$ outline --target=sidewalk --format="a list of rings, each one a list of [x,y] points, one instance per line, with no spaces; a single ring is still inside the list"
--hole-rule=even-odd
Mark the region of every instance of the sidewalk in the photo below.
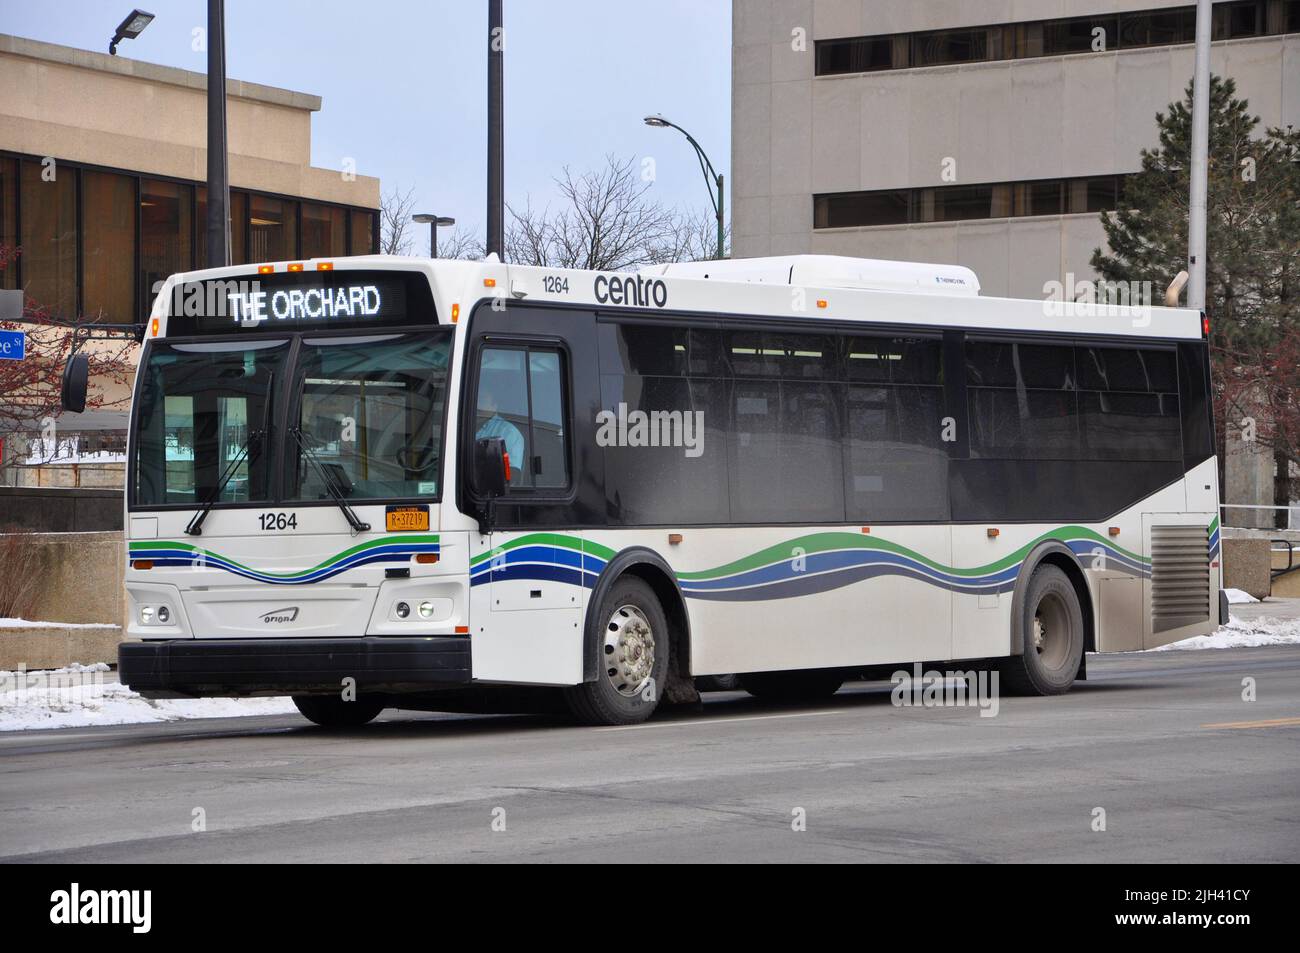
[[[1234,604],[1230,606],[1230,615],[1235,618],[1253,620],[1261,618],[1292,619],[1300,619],[1300,599],[1284,599],[1271,597],[1259,603]]]

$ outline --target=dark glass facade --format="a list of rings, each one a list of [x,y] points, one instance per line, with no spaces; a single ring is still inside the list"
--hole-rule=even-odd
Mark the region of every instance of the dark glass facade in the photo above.
[[[814,228],[869,226],[1102,212],[1117,209],[1122,193],[1125,174],[1076,178],[820,194],[814,195]]]
[[[0,246],[20,251],[11,261],[0,260],[0,289],[24,288],[28,301],[64,318],[82,317],[113,323],[144,322],[159,284],[173,273],[206,267],[206,188],[201,184],[24,155],[0,154]],[[377,211],[232,188],[230,207],[233,264],[377,253]]]
[[[815,75],[831,75],[1132,49],[1188,44],[1195,42],[1195,6],[1190,6],[993,25],[897,34],[817,40]],[[1300,32],[1300,0],[1237,0],[1214,4],[1212,35],[1214,41]]]

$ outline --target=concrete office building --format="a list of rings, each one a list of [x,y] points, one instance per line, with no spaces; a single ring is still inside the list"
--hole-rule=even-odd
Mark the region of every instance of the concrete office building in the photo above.
[[[733,8],[732,204],[734,254],[739,257],[808,252],[960,264],[976,270],[986,294],[1041,298],[1046,282],[1093,277],[1088,259],[1105,238],[1097,213],[1115,207],[1125,176],[1140,169],[1139,150],[1155,144],[1155,113],[1181,97],[1193,73],[1194,6],[1183,0],[735,0]],[[1264,125],[1300,125],[1300,0],[1232,0],[1215,4],[1212,69],[1232,78]]]
[[[23,289],[27,298],[59,316],[122,324],[146,321],[156,283],[172,273],[204,266],[206,259],[206,74],[0,34],[0,241],[0,246],[21,248],[17,258],[0,267],[0,289]],[[311,166],[311,115],[322,107],[319,96],[229,80],[227,109],[233,259],[235,263],[372,253],[378,250],[380,187],[379,180],[348,169]],[[101,459],[124,436],[125,414],[119,405],[115,415],[87,415],[88,445]],[[0,483],[69,482],[68,474],[17,473],[29,462],[14,449],[27,442],[9,436],[0,465]],[[70,417],[64,432],[76,431]],[[71,448],[79,459],[85,446]]]

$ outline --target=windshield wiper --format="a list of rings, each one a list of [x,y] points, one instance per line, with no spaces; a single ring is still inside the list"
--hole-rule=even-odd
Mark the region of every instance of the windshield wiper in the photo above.
[[[236,457],[227,465],[214,489],[209,493],[184,530],[187,535],[200,536],[202,525],[223,491],[238,469],[240,465],[250,454],[250,448],[256,443],[260,451],[265,433],[262,429],[249,432]]]
[[[302,452],[304,457],[315,467],[327,491],[341,511],[354,532],[370,531],[371,526],[360,519],[344,498],[344,494],[333,476],[323,464],[312,447],[308,444],[306,435],[297,427],[290,430]]]

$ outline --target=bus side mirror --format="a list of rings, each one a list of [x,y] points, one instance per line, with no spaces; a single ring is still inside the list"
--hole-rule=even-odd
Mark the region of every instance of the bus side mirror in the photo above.
[[[88,386],[89,364],[87,354],[76,352],[69,356],[64,368],[61,389],[61,404],[65,411],[80,413],[85,410]]]
[[[474,481],[476,490],[490,500],[503,495],[507,489],[509,460],[505,447],[505,440],[501,437],[476,438],[474,449]]]

